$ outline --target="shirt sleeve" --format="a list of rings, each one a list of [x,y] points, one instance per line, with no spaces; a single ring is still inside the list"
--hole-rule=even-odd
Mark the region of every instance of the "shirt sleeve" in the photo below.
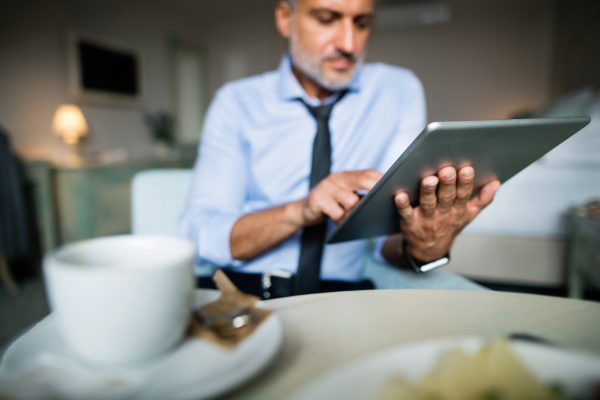
[[[246,155],[238,124],[239,112],[238,101],[232,88],[226,86],[219,90],[207,112],[201,136],[201,141],[194,170],[193,181],[187,204],[180,221],[180,234],[196,243],[199,258],[214,264],[222,266],[238,264],[232,259],[230,247],[230,233],[233,226],[242,214],[242,208],[246,193],[247,180]]]
[[[400,106],[403,111],[399,119],[397,131],[385,155],[382,159],[379,170],[383,172],[387,171],[397,159],[399,154],[402,154],[423,130],[425,128],[427,119],[425,95],[423,87],[417,76],[413,72],[408,72],[402,85],[405,87],[399,87],[399,93],[403,94],[400,102]],[[384,243],[387,239],[387,235],[375,238],[373,256],[376,261],[383,263],[387,263],[381,252]]]

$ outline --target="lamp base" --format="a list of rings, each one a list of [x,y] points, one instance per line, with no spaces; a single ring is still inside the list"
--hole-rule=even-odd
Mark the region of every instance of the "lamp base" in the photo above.
[[[70,166],[80,166],[83,164],[83,160],[80,155],[79,153],[78,142],[74,143],[67,143],[69,150],[66,161],[66,164]]]

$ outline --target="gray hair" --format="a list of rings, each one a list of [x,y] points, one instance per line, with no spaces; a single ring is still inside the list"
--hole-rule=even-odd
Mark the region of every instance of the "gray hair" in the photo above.
[[[295,8],[297,4],[298,0],[282,0],[285,1],[289,5],[292,10],[295,10]],[[375,4],[377,4],[379,1],[380,0],[375,0]]]
[[[294,10],[296,6],[298,0],[283,0],[289,5],[292,10]]]

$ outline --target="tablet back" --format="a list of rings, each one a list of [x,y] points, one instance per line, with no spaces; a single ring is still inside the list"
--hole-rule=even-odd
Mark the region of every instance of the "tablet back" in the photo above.
[[[399,216],[393,198],[396,193],[406,191],[414,207],[418,204],[420,180],[429,175],[435,175],[443,167],[454,166],[457,170],[470,164],[475,170],[474,195],[487,183],[497,178],[503,183],[534,162],[591,122],[589,117],[569,117],[567,118],[554,118],[453,122],[437,122],[429,124],[334,232],[328,239],[328,244],[392,234],[400,232],[399,225]]]

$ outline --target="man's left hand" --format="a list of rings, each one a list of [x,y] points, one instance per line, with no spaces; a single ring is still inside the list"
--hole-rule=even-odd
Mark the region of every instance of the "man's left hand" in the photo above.
[[[486,184],[475,198],[469,200],[472,194],[475,170],[469,166],[459,170],[458,175],[454,167],[446,167],[440,170],[437,176],[428,176],[421,181],[419,205],[413,208],[406,193],[398,193],[395,197],[395,202],[401,218],[401,230],[404,238],[407,242],[407,248],[413,258],[426,262],[438,259],[447,254],[455,239],[464,227],[468,224],[487,206],[491,203],[500,185],[499,181],[495,180]]]

